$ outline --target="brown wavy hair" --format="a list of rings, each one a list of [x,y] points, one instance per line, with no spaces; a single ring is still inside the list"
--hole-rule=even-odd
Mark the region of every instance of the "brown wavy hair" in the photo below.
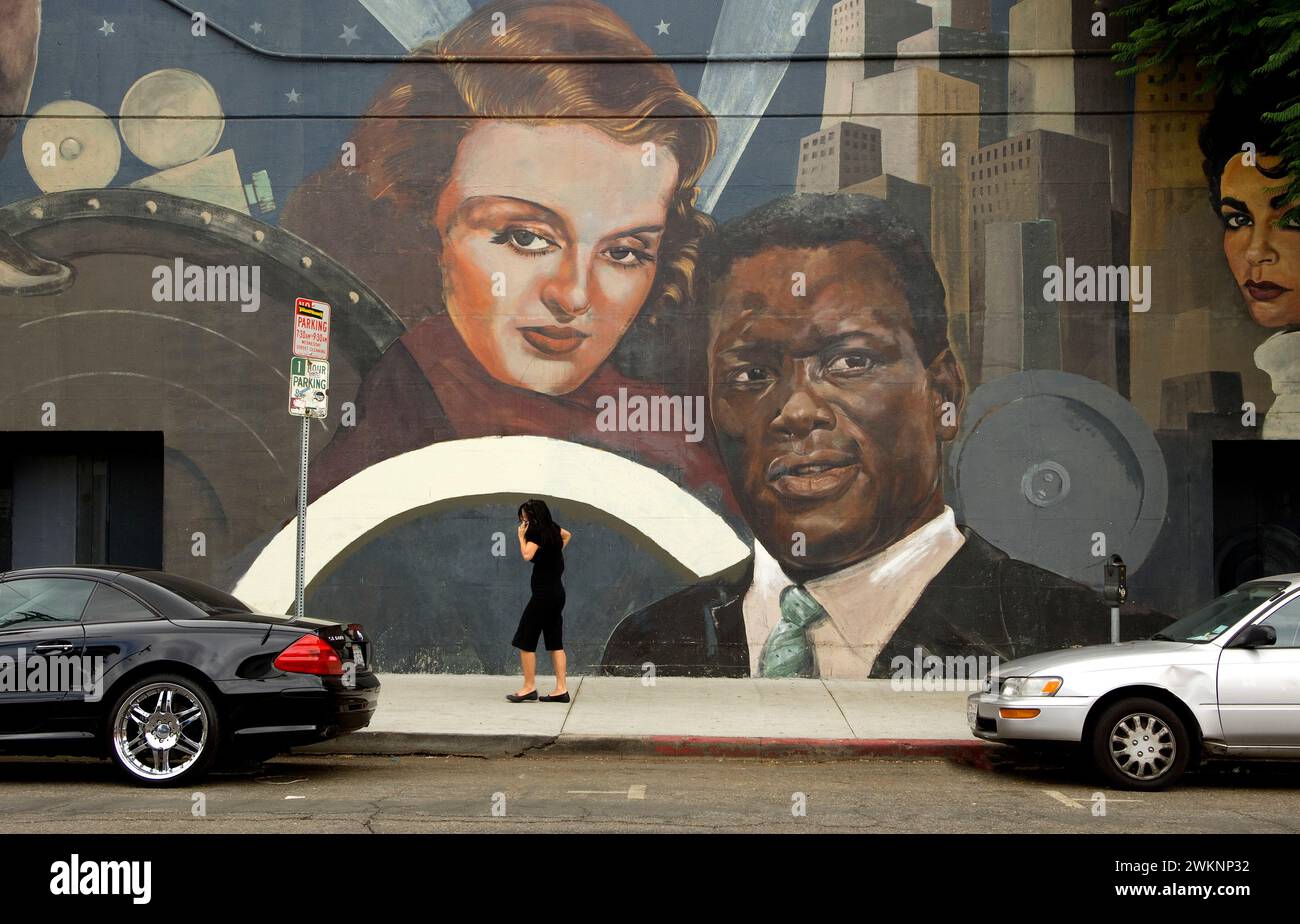
[[[705,106],[681,88],[670,66],[656,61],[651,50],[618,15],[594,0],[503,0],[474,12],[440,39],[415,49],[409,61],[396,65],[353,132],[357,167],[331,167],[307,181],[286,207],[281,223],[352,267],[387,300],[408,325],[431,311],[440,311],[441,278],[436,257],[441,247],[432,220],[436,203],[450,175],[459,144],[480,119],[588,125],[627,145],[651,142],[670,151],[679,165],[678,181],[669,206],[655,281],[637,324],[654,326],[661,315],[687,312],[702,241],[714,229],[712,220],[694,207],[700,178],[716,149],[716,122]],[[375,227],[383,227],[388,249],[376,248]],[[330,225],[331,243],[315,240]],[[357,210],[371,218],[358,228]]]

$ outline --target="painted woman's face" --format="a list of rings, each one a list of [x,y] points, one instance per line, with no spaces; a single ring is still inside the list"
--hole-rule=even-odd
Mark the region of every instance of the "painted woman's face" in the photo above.
[[[449,181],[439,198],[435,220],[440,234],[444,305],[469,350],[492,376],[502,382],[545,394],[566,394],[581,385],[611,353],[644,304],[653,283],[670,200],[677,184],[677,161],[662,147],[647,157],[640,144],[624,144],[589,126],[531,125],[491,120],[473,128],[461,142]]]
[[[1300,203],[1284,206],[1283,197],[1290,178],[1272,179],[1242,161],[1243,154],[1228,161],[1221,178],[1220,213],[1225,225],[1224,248],[1229,267],[1244,296],[1251,315],[1258,324],[1270,328],[1300,325]],[[1272,169],[1280,162],[1277,157],[1259,156],[1258,163],[1266,169]]]

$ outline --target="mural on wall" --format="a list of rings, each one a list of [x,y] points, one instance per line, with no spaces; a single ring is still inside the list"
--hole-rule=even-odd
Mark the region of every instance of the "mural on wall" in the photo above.
[[[646,661],[665,673],[734,676],[888,677],[918,649],[939,658],[1022,654],[1108,639],[1096,591],[1044,569],[1012,559],[967,526],[958,526],[944,500],[942,446],[956,438],[966,382],[950,344],[943,286],[924,240],[885,203],[865,196],[800,194],[779,199],[723,227],[703,298],[710,312],[710,405],[728,475],[755,536],[754,557],[737,578],[680,592],[622,621],[605,649],[604,668],[637,673]],[[1168,619],[1130,608],[1126,625],[1135,635],[1156,632]],[[807,290],[789,283],[795,273],[807,280]]]
[[[9,0],[4,7],[3,23],[0,27],[0,158],[4,155],[19,124],[17,116],[26,112],[36,69],[41,10],[39,0]],[[14,239],[8,232],[0,230],[0,292],[32,294],[57,290],[66,286],[70,276],[70,268],[34,253]]]
[[[1238,285],[1251,320],[1271,333],[1254,352],[1255,365],[1269,376],[1277,397],[1265,417],[1260,435],[1265,439],[1300,439],[1300,284],[1300,211],[1283,195],[1292,178],[1279,156],[1280,141],[1279,126],[1263,118],[1296,93],[1281,80],[1275,79],[1255,88],[1248,98],[1225,96],[1219,99],[1199,135],[1211,203],[1224,225],[1223,249],[1233,281]]]
[[[773,0],[759,17],[741,3],[500,0],[496,2],[213,2],[201,22],[162,0],[71,9],[15,0],[0,32],[0,147],[0,270],[0,431],[162,431],[164,450],[163,564],[277,612],[292,608],[297,422],[285,413],[292,301],[301,295],[332,305],[330,417],[312,424],[307,609],[368,625],[386,671],[511,671],[510,635],[527,596],[526,570],[508,543],[520,497],[543,496],[569,530],[567,633],[571,669],[709,676],[890,677],[899,658],[1008,657],[1109,638],[1100,562],[1117,551],[1130,568],[1124,637],[1144,636],[1281,548],[1300,553],[1300,524],[1270,524],[1296,541],[1225,561],[1213,524],[1212,451],[1215,440],[1294,439],[1300,427],[1296,212],[1278,195],[1287,178],[1262,113],[1285,91],[1262,84],[1241,99],[1205,100],[1190,64],[1166,80],[1118,77],[1107,52],[1126,26],[1094,0]]]
[[[335,165],[308,179],[288,202],[280,223],[375,280],[409,329],[385,354],[362,385],[356,427],[337,435],[313,468],[313,498],[379,459],[442,440],[491,435],[534,434],[590,442],[657,463],[688,487],[702,491],[723,481],[715,455],[704,441],[704,411],[690,395],[691,341],[684,328],[700,244],[714,223],[693,207],[698,182],[716,147],[715,120],[619,18],[598,3],[514,4],[473,16],[417,55],[526,58],[595,55],[636,61],[613,69],[575,59],[546,67],[493,62],[398,66],[347,141],[365,153],[367,167]],[[667,398],[672,428],[608,427],[602,413],[611,395],[622,405]],[[491,15],[501,13],[511,26],[496,36]],[[625,338],[633,339],[619,360],[610,358]],[[336,222],[340,207],[354,220]]]

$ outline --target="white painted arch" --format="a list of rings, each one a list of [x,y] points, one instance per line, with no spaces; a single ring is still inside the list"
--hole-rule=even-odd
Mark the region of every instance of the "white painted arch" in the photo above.
[[[660,473],[614,453],[566,441],[536,436],[494,436],[437,443],[387,459],[359,472],[320,497],[308,507],[305,581],[307,585],[345,549],[389,520],[425,506],[456,498],[497,494],[542,495],[566,499],[596,507],[636,529],[698,577],[715,574],[743,560],[751,551],[719,515]],[[295,517],[272,539],[233,587],[232,593],[257,611],[283,614],[293,605],[297,522]]]

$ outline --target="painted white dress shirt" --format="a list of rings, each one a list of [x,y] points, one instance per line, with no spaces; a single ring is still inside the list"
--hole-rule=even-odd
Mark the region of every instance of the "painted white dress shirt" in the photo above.
[[[805,583],[805,588],[826,610],[829,618],[820,620],[809,630],[814,649],[817,676],[826,679],[867,680],[874,660],[904,620],[932,579],[945,567],[965,542],[956,526],[953,511],[946,506],[940,515],[870,558]],[[782,590],[794,583],[762,544],[755,542],[754,577],[742,603],[752,676],[757,676],[764,645],[780,618],[779,598]]]
[[[1254,357],[1256,365],[1270,376],[1272,387],[1277,396],[1264,417],[1261,434],[1264,439],[1300,439],[1300,331],[1284,330],[1269,337],[1255,350]]]

